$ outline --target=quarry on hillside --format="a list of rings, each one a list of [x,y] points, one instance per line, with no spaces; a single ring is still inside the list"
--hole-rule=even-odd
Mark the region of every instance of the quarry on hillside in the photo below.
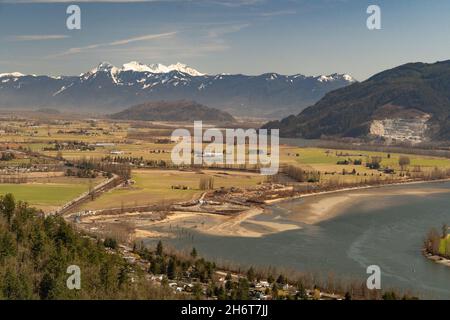
[[[415,118],[400,118],[377,120],[373,120],[370,126],[370,135],[376,136],[397,141],[405,141],[413,143],[419,143],[428,139],[426,134],[428,127],[427,123],[430,118],[429,114],[424,116]]]

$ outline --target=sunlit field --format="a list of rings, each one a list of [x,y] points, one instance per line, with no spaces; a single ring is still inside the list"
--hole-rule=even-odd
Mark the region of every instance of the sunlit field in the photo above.
[[[89,190],[90,185],[94,185],[100,182],[100,179],[88,180],[90,179],[70,178],[60,177],[62,178],[40,179],[40,182],[36,182],[20,184],[0,184],[0,196],[10,192],[15,196],[16,200],[26,201],[32,206],[39,208],[47,212],[53,210]]]
[[[130,186],[125,188],[117,188],[84,205],[83,209],[118,208],[122,206],[128,207],[140,205],[170,203],[177,201],[186,201],[200,196],[203,192],[199,188],[200,178],[212,177],[214,182],[214,188],[218,189],[222,187],[238,187],[242,188],[255,186],[264,181],[264,177],[256,173],[227,172],[211,170],[205,170],[198,172],[171,170],[135,170],[132,174],[132,179],[134,183]],[[176,189],[176,187],[187,187],[187,190]]]

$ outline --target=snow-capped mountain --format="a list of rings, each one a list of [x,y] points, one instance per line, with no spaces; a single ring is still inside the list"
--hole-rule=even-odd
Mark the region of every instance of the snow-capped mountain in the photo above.
[[[76,76],[63,76],[55,77],[47,76],[25,75],[17,72],[0,74],[0,108],[20,107],[29,108],[54,107],[105,112],[120,110],[132,105],[148,101],[188,99],[213,107],[223,109],[235,115],[241,115],[267,117],[278,117],[300,112],[304,108],[318,101],[328,92],[348,85],[356,81],[348,74],[338,74],[315,76],[306,76],[299,74],[288,76],[275,73],[268,73],[257,76],[223,74],[207,75],[181,63],[173,64],[168,66],[161,64],[143,64],[132,60],[119,68],[107,62],[103,62],[91,70]]]
[[[4,73],[0,74],[0,78],[18,78],[24,76],[24,74],[18,72],[15,72],[11,73]]]
[[[147,72],[157,74],[168,73],[174,71],[182,72],[191,76],[203,76],[204,74],[182,63],[172,64],[168,66],[161,64],[153,64],[147,65],[136,61],[132,61],[124,64],[121,68],[117,68],[108,62],[101,62],[97,67],[90,71],[90,73],[103,72],[110,72],[114,74],[126,71],[141,72]]]

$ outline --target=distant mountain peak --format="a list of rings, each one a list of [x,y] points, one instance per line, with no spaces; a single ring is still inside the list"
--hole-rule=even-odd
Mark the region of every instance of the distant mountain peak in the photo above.
[[[115,68],[111,63],[107,62],[100,62],[97,67],[91,70],[92,73],[101,72],[106,72],[110,71]]]
[[[351,76],[348,74],[343,74],[342,76],[344,80],[351,82],[356,82],[356,79],[355,79]]]
[[[136,61],[130,61],[130,62],[123,64],[122,69],[120,70],[125,71],[144,72],[153,72],[153,68],[152,67],[141,63]]]
[[[175,64],[169,65],[168,68],[172,71],[177,71],[181,72],[186,73],[192,76],[204,76],[205,74],[198,71],[190,67],[185,64],[178,62]]]
[[[0,78],[7,77],[21,77],[25,76],[24,74],[17,72],[13,72],[11,73],[2,73],[0,74]]]
[[[185,64],[178,62],[176,64],[172,64],[168,66],[159,63],[147,65],[137,61],[131,61],[126,63],[120,68],[118,68],[108,62],[102,62],[95,68],[90,71],[91,74],[98,72],[112,72],[114,73],[130,71],[137,72],[147,72],[156,74],[160,74],[169,73],[173,71],[181,72],[195,77],[200,76],[206,75],[202,73],[193,68],[192,68]]]
[[[93,77],[96,77],[98,73],[105,74],[109,74],[109,76],[113,79],[114,83],[118,84],[117,83],[116,75],[118,74],[120,70],[109,62],[100,62],[96,67],[88,72],[82,74],[79,76],[85,80],[89,79]]]
[[[317,77],[317,81],[322,82],[326,82],[338,80],[344,80],[350,82],[356,82],[356,80],[354,78],[347,74],[343,74],[333,73],[335,74],[325,75],[321,75]]]

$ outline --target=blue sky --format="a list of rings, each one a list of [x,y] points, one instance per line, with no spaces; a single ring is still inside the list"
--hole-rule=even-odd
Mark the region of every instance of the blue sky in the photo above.
[[[135,60],[145,63],[157,63],[170,64],[180,61],[208,74],[228,73],[260,74],[266,72],[276,72],[284,74],[302,73],[308,75],[339,73],[349,73],[361,81],[382,70],[412,61],[432,62],[450,59],[450,1],[446,0],[252,0],[182,0],[122,1],[118,0],[69,2],[62,0],[35,1],[31,0],[0,0],[0,73],[15,71],[38,74],[78,74],[92,68],[101,61],[108,61],[119,66],[128,61]],[[382,30],[369,31],[366,26],[368,4],[378,4],[382,11]],[[67,30],[66,25],[66,9],[69,4],[78,4],[81,8],[81,30]]]

